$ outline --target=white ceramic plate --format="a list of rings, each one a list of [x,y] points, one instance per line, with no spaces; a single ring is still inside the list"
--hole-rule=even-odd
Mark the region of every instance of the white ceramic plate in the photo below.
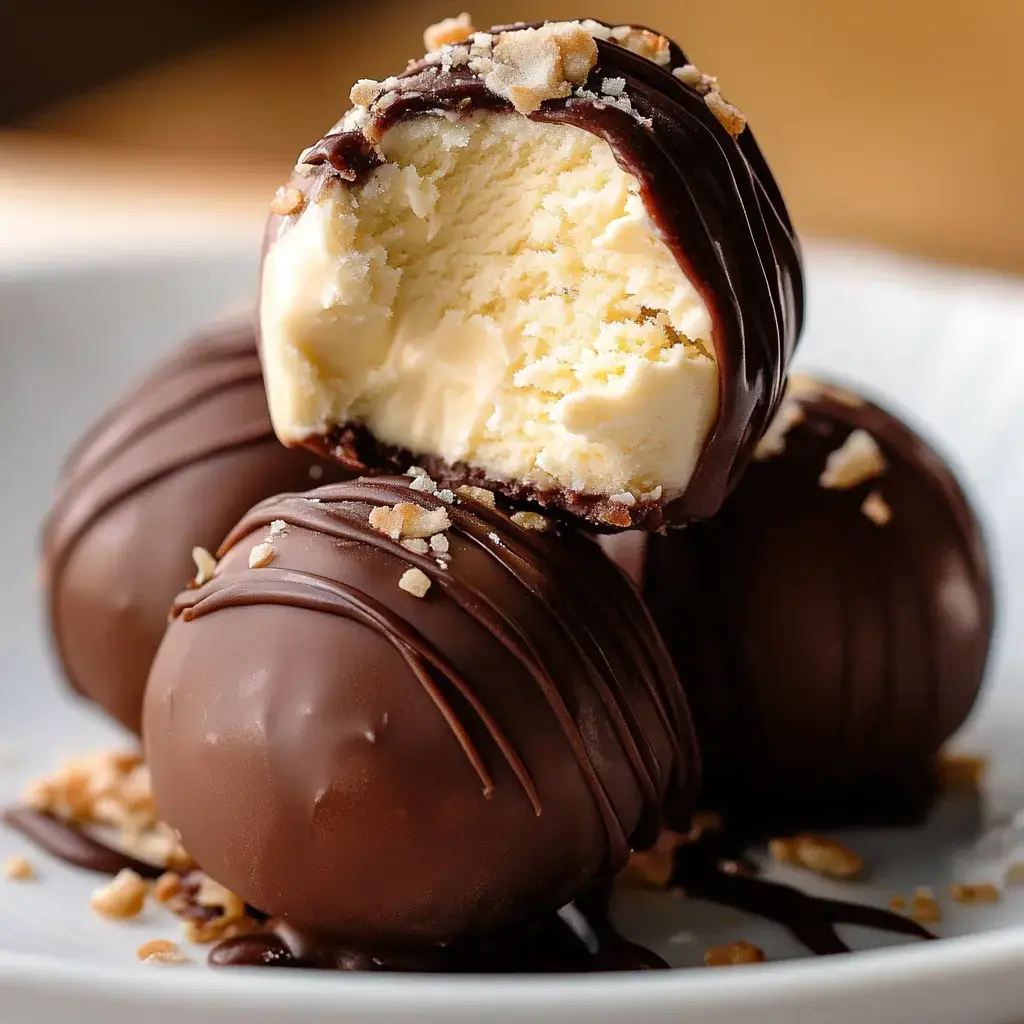
[[[0,856],[29,852],[41,872],[35,884],[0,884],[0,1021],[173,1022],[310,1022],[347,1020],[455,1022],[584,1021],[595,1024],[641,1021],[784,1024],[819,1020],[999,1024],[1024,1013],[1024,890],[1009,890],[997,906],[971,907],[947,903],[941,943],[906,945],[848,928],[844,936],[863,953],[826,959],[805,958],[790,937],[771,925],[711,906],[651,895],[621,899],[616,914],[626,932],[687,969],[655,975],[474,979],[151,968],[136,964],[133,950],[148,937],[178,937],[175,923],[152,909],[140,921],[118,927],[94,917],[86,904],[96,878],[41,857],[16,835],[0,830]],[[873,867],[869,884],[835,886],[782,868],[772,874],[815,891],[884,905],[891,894],[929,885],[941,894],[950,882],[1000,880],[1018,839],[1012,816],[1024,803],[1021,743],[1024,706],[1019,684],[1024,656],[1024,456],[1017,447],[1024,424],[1024,288],[1009,282],[939,271],[863,254],[813,250],[809,258],[810,322],[799,362],[835,372],[909,413],[950,452],[985,512],[1002,581],[1001,634],[985,700],[959,745],[994,758],[984,806],[973,800],[946,801],[925,830],[859,833],[845,838]],[[65,695],[48,654],[35,579],[37,534],[61,456],[89,420],[159,351],[251,291],[254,269],[251,256],[206,253],[0,269],[0,476],[4,498],[0,552],[0,804],[16,796],[27,779],[51,768],[64,755],[116,742],[114,731]],[[763,945],[773,964],[712,972],[699,966],[704,948],[740,937]]]

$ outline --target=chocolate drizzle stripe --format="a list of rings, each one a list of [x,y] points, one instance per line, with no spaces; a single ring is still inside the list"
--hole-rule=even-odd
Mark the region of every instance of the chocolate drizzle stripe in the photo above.
[[[342,616],[373,629],[398,649],[446,721],[483,785],[484,796],[489,799],[494,790],[494,782],[466,730],[432,678],[426,666],[440,674],[476,712],[520,783],[536,814],[541,814],[540,799],[530,774],[502,731],[457,672],[430,642],[404,620],[372,598],[352,587],[309,573],[286,569],[265,568],[251,570],[240,580],[214,579],[199,589],[182,595],[175,604],[172,613],[188,621],[228,608],[259,605],[279,605]]]

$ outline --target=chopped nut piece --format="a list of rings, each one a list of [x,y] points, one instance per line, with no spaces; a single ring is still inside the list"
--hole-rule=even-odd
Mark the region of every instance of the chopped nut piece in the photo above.
[[[688,836],[665,829],[661,833],[653,847],[647,850],[633,852],[630,856],[628,863],[619,876],[620,881],[633,887],[663,889],[670,883],[673,871],[675,850],[681,845],[689,841]]]
[[[273,537],[285,534],[288,529],[288,525],[286,521],[279,519],[271,522],[269,528],[269,536],[273,538]]]
[[[400,589],[418,598],[425,597],[431,585],[431,580],[419,568],[409,568],[401,577],[398,584]]]
[[[458,16],[444,19],[440,22],[429,26],[424,32],[424,45],[427,52],[432,52],[446,45],[451,45],[465,41],[476,32],[469,14],[464,12]]]
[[[216,908],[221,910],[221,917],[231,920],[236,920],[244,917],[246,912],[244,902],[237,895],[209,876],[203,873],[200,878],[198,890],[195,898],[197,905],[208,908]]]
[[[424,539],[414,538],[412,539],[403,539],[400,544],[408,550],[418,554],[426,554],[429,549],[428,543]]]
[[[414,503],[400,502],[393,506],[378,506],[371,510],[368,523],[376,530],[396,541],[403,538],[424,539],[448,529],[451,524],[446,510],[442,509],[430,510]]]
[[[549,520],[543,516],[532,512],[521,512],[513,513],[511,517],[512,522],[523,529],[535,531],[544,531],[548,529],[550,524]]]
[[[755,448],[753,456],[755,461],[764,461],[784,453],[788,432],[803,421],[806,415],[799,402],[787,396],[783,401],[765,433]]]
[[[915,892],[909,908],[909,916],[919,924],[932,924],[941,922],[942,918],[941,908],[928,890],[919,889]]]
[[[663,67],[671,62],[671,53],[669,40],[663,36],[645,29],[640,29],[629,26],[621,26],[611,31],[611,38],[627,49]]]
[[[454,492],[448,489],[441,489],[436,492],[436,497],[448,504],[454,503],[455,496]]]
[[[975,793],[979,791],[984,781],[988,767],[988,759],[982,756],[943,751],[938,758],[938,774],[943,789],[948,792]]]
[[[738,137],[746,127],[746,118],[742,112],[723,98],[720,92],[710,90],[704,98],[705,103],[718,120],[734,139]]]
[[[197,570],[194,581],[197,586],[203,585],[213,577],[217,566],[217,562],[214,556],[206,549],[200,546],[192,548],[192,557]]]
[[[436,534],[430,538],[429,544],[430,550],[436,554],[445,554],[449,552],[450,548],[450,543],[447,537],[443,534]]]
[[[104,916],[116,919],[129,919],[137,916],[142,912],[148,891],[146,883],[135,871],[125,868],[112,881],[94,891],[90,900],[90,905],[94,911]]]
[[[155,882],[152,892],[154,900],[161,904],[168,904],[182,893],[182,878],[178,873],[169,871],[160,876]]]
[[[434,480],[425,474],[418,475],[410,482],[409,487],[412,490],[433,494],[437,491],[437,486]]]
[[[255,929],[256,923],[250,918],[236,919],[227,919],[220,916],[211,920],[184,920],[183,925],[183,932],[187,941],[198,944],[209,944],[214,943],[248,933]]]
[[[704,955],[704,964],[709,967],[718,967],[767,962],[767,958],[763,950],[759,947],[743,940],[708,949]]]
[[[273,544],[269,542],[264,542],[254,546],[251,550],[249,555],[248,564],[250,569],[261,568],[265,567],[271,564],[274,559],[276,552]]]
[[[146,942],[139,946],[136,952],[138,959],[143,962],[168,965],[183,965],[191,962],[176,943],[168,940],[157,939]]]
[[[999,902],[1001,898],[1001,892],[993,883],[987,883],[964,884],[953,884],[949,886],[950,897],[956,902],[968,904],[991,903]]]
[[[371,79],[360,79],[353,86],[350,93],[350,100],[356,107],[369,107],[380,95],[384,88],[383,84]]]
[[[889,908],[895,912],[901,912],[906,908],[907,904],[906,898],[898,894],[892,896],[889,901]]]
[[[484,488],[467,485],[463,485],[458,488],[456,492],[460,497],[475,501],[490,508],[496,508],[495,496],[493,492]]]
[[[597,514],[602,521],[610,525],[621,527],[628,527],[632,525],[632,518],[624,505],[619,507],[611,508],[606,507],[599,510]]]
[[[427,471],[421,467],[417,466],[410,466],[407,470],[404,475],[411,477],[423,477],[428,476]]]
[[[12,855],[6,858],[3,865],[3,876],[9,881],[30,881],[35,879],[36,875],[32,864],[23,856]]]
[[[270,205],[271,213],[281,216],[288,216],[300,209],[303,204],[303,193],[298,189],[291,186],[281,186],[276,191]]]
[[[617,504],[621,504],[628,507],[636,505],[636,499],[632,493],[628,492],[621,492],[610,496],[609,500]]]
[[[883,474],[887,468],[887,463],[877,443],[869,433],[862,429],[857,429],[850,434],[842,446],[829,454],[824,471],[819,478],[819,483],[822,488],[845,490]]]
[[[872,491],[865,499],[861,507],[862,513],[878,526],[885,526],[890,522],[892,515],[891,508],[878,491]]]
[[[830,839],[808,834],[802,834],[790,839],[784,838],[772,839],[769,843],[769,853],[772,859],[779,863],[789,864],[802,867],[828,877],[838,879],[850,879],[860,874],[863,869],[863,860],[843,844]]]

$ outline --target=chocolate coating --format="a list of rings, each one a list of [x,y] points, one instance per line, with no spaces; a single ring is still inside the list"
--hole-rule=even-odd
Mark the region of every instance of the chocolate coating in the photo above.
[[[649,617],[626,580],[590,540],[577,534],[523,530],[501,512],[462,498],[451,504],[409,486],[409,478],[355,481],[268,500],[248,513],[225,541],[214,580],[181,595],[149,678],[143,736],[161,816],[178,828],[189,851],[205,869],[257,908],[301,928],[332,935],[366,952],[430,946],[515,926],[566,903],[586,885],[615,873],[633,845],[654,841],[665,799],[684,818],[697,784],[696,754],[682,690]],[[417,554],[368,525],[371,510],[400,502],[446,510],[451,522],[443,568],[434,554]],[[272,564],[250,570],[250,553],[276,521]],[[432,586],[422,599],[398,588],[410,565],[428,575]]]
[[[622,536],[605,541],[606,549],[640,581],[647,603],[686,682],[705,765],[703,803],[743,818],[795,824],[889,818],[913,811],[929,793],[931,757],[968,716],[982,682],[993,625],[993,591],[981,532],[963,492],[941,458],[894,415],[844,392],[825,388],[799,397],[803,419],[786,433],[782,454],[754,463],[716,518],[664,536]],[[818,483],[827,458],[856,428],[870,433],[889,466],[881,475],[846,490],[827,489]],[[892,516],[880,526],[861,510],[867,496],[880,494]]]
[[[591,95],[548,101],[528,115],[533,121],[576,126],[607,140],[621,166],[638,178],[645,207],[711,313],[719,379],[719,414],[688,485],[680,495],[667,493],[627,510],[604,497],[565,490],[542,490],[521,481],[486,480],[468,464],[442,465],[427,454],[392,449],[377,443],[359,424],[345,424],[330,437],[311,442],[359,472],[403,469],[413,463],[429,466],[439,481],[485,485],[516,500],[529,500],[587,519],[603,529],[634,526],[647,529],[713,515],[740,476],[780,401],[786,371],[803,323],[803,280],[800,250],[781,193],[749,127],[734,139],[705,103],[704,96],[671,73],[690,62],[680,48],[671,42],[669,63],[661,66],[613,42],[597,40],[598,60],[584,87]],[[447,69],[420,59],[395,79],[388,80],[362,131],[337,128],[305,152],[290,185],[312,200],[329,180],[363,181],[382,160],[374,141],[398,121],[441,111],[457,117],[478,110],[512,113],[512,104],[489,91],[471,68],[460,64]],[[605,79],[622,79],[633,113],[595,97]],[[297,215],[270,218],[266,243],[270,245],[297,220]]]
[[[339,465],[281,446],[272,432],[252,328],[247,324],[217,328],[186,345],[116,403],[87,434],[68,457],[44,534],[44,570],[51,630],[67,678],[73,687],[135,733],[140,732],[143,689],[175,595],[195,571],[190,551],[196,545],[214,549],[241,514],[255,502],[278,491],[309,486],[314,479],[336,479],[348,474]]]

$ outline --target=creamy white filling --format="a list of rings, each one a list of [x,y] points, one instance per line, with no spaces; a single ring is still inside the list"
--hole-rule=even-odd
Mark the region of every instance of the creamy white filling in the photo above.
[[[381,140],[386,162],[358,187],[336,181],[269,250],[264,266],[261,317],[264,364],[274,428],[285,443],[295,443],[341,424],[361,423],[381,442],[483,469],[489,476],[606,495],[684,489],[718,412],[718,383],[709,311],[647,215],[636,178],[618,166],[607,142],[577,127],[539,124],[513,114],[480,113],[458,121],[428,115],[393,127]]]

